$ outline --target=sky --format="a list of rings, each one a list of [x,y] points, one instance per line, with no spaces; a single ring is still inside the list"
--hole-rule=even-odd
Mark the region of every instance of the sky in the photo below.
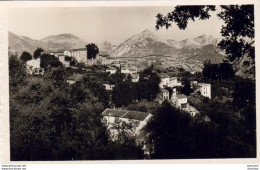
[[[141,32],[146,29],[148,29],[154,32],[158,35],[163,38],[178,40],[181,40],[189,38],[194,38],[203,34],[209,34],[217,37],[221,37],[220,30],[223,24],[223,21],[218,19],[215,12],[212,13],[212,17],[208,20],[198,20],[194,22],[190,21],[187,28],[184,30],[179,30],[175,24],[167,30],[163,28],[157,31],[155,30],[156,18],[155,16],[159,13],[166,14],[174,9],[171,7],[165,7],[161,6],[159,7],[69,7],[71,8],[66,7],[32,8],[14,8],[9,10],[8,15],[8,30],[16,34],[39,40],[49,35],[54,35],[66,33],[73,34],[86,41],[96,43],[104,41],[107,41],[117,45],[136,34]]]

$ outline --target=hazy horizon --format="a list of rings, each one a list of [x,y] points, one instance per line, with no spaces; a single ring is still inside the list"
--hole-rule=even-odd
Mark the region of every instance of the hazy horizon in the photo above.
[[[224,22],[218,19],[215,12],[212,13],[212,17],[208,20],[197,20],[194,22],[190,21],[187,28],[184,30],[179,30],[175,24],[167,30],[163,28],[157,31],[155,30],[156,18],[155,16],[159,13],[166,14],[174,9],[171,7],[73,7],[67,8],[18,8],[9,10],[8,21],[8,30],[13,33],[21,36],[25,36],[34,39],[39,40],[51,35],[66,34],[64,33],[72,34],[87,42],[92,42],[97,43],[107,41],[115,45],[117,45],[136,34],[140,33],[146,29],[150,30],[156,34],[163,38],[172,39],[179,41],[189,38],[193,38],[205,34],[209,34],[218,38],[221,37],[220,30]]]

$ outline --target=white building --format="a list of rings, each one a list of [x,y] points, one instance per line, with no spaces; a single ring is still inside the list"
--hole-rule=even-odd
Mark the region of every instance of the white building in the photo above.
[[[169,91],[163,88],[162,89],[161,87],[160,92],[157,96],[155,100],[157,102],[160,104],[162,104],[164,100],[169,100],[170,96],[169,95]]]
[[[209,98],[210,100],[211,98],[211,86],[210,84],[202,83],[198,83],[194,85],[194,91],[197,92],[199,91],[201,95],[202,95]]]
[[[102,122],[105,123],[106,126],[109,132],[109,134],[112,140],[117,140],[121,134],[122,132],[126,132],[130,137],[135,137],[139,135],[143,127],[145,126],[152,116],[153,115],[147,112],[143,112],[126,110],[108,109],[107,107],[107,109],[103,111],[101,115],[103,116]],[[124,126],[123,124],[127,124],[129,126]]]
[[[137,73],[137,68],[135,67],[122,66],[121,69],[121,73],[126,74],[133,74]]]
[[[75,74],[73,75],[68,77],[67,79],[67,83],[71,85],[71,84],[75,84],[74,83],[83,79],[83,76],[80,74]]]
[[[117,71],[118,70],[114,67],[110,67],[106,69],[106,72],[109,72],[111,74],[115,74]]]
[[[160,88],[164,88],[164,86],[167,86],[170,80],[169,81],[170,77],[166,75],[161,75],[161,81],[159,85]]]
[[[169,81],[166,85],[167,87],[171,87],[182,86],[182,83],[177,80],[177,77],[171,77],[170,76]]]
[[[140,79],[139,74],[132,74],[130,75],[131,77],[131,81],[135,83],[140,81],[138,80]]]
[[[81,63],[85,63],[87,60],[87,49],[85,48],[81,48],[79,49],[75,49],[71,51],[71,56],[75,58],[77,61],[77,62]]]
[[[188,104],[186,108],[183,108],[183,110],[187,112],[193,117],[198,114],[199,114],[199,111],[195,108],[191,106]]]
[[[33,59],[26,62],[26,67],[27,73],[33,75],[31,74],[39,75],[43,75],[44,73],[44,69],[40,67],[40,58],[36,59]]]
[[[58,56],[59,61],[66,67],[69,67],[70,65],[70,61],[66,61],[65,58],[65,56],[63,55],[59,55],[61,56]]]
[[[69,51],[64,51],[64,56],[69,56],[70,57],[71,56],[71,52]]]
[[[171,98],[171,102],[177,107],[182,108],[186,108],[187,106],[187,96],[186,96],[182,94],[178,95],[176,95]]]
[[[116,85],[110,84],[102,84],[104,85],[106,90],[111,91],[112,91],[115,86]]]

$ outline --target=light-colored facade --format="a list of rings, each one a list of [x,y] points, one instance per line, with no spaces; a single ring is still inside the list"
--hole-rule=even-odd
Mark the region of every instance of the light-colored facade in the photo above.
[[[105,123],[106,126],[109,131],[111,139],[113,140],[117,140],[119,136],[122,131],[126,132],[130,136],[135,137],[139,135],[142,129],[152,117],[152,114],[148,113],[149,112],[144,112],[116,109],[108,109],[108,108],[104,111],[103,111],[101,115],[103,116],[102,122]],[[129,126],[124,126],[124,124],[126,124]],[[120,127],[118,128],[112,128],[114,127]]]
[[[116,85],[110,84],[102,84],[104,85],[106,90],[108,91],[112,91],[115,86]]]
[[[77,62],[82,63],[86,63],[87,59],[87,49],[85,48],[81,48],[79,49],[75,49],[71,51],[71,56],[75,58],[77,61]]]
[[[138,80],[140,79],[139,74],[132,74],[130,75],[131,77],[131,81],[135,83],[140,81]]]
[[[171,102],[177,107],[182,108],[186,108],[187,106],[187,96],[186,96],[182,94],[178,95],[176,95],[171,98]]]
[[[201,95],[209,98],[210,100],[211,98],[211,86],[210,84],[202,83],[198,83],[194,85],[194,89],[196,93],[197,92],[199,91]]]
[[[166,87],[169,82],[169,77],[165,76],[163,76],[162,78],[161,76],[161,81],[159,85],[160,88],[164,88],[165,85]]]
[[[64,56],[69,56],[70,57],[71,56],[71,52],[69,51],[64,51]]]
[[[111,74],[115,74],[117,71],[117,69],[113,67],[110,67],[106,69],[106,72],[109,72]]]
[[[164,100],[169,100],[170,96],[169,95],[169,91],[165,89],[161,88],[160,91],[160,92],[157,96],[155,100],[155,102],[159,102],[157,103],[162,104]]]
[[[33,59],[26,62],[26,67],[27,73],[33,75],[33,74],[36,75],[43,75],[44,73],[44,69],[40,67],[40,58],[36,59]]]
[[[162,88],[167,87],[171,87],[182,86],[182,83],[178,81],[178,78],[176,77],[169,77],[168,75],[164,74],[163,74],[159,77],[161,77],[161,81],[159,85],[161,89]]]
[[[80,74],[75,74],[73,75],[68,77],[67,79],[67,83],[71,85],[71,84],[75,84],[74,83],[83,79],[83,76]]]
[[[137,73],[137,69],[136,68],[132,68],[124,67],[122,68],[121,69],[121,73],[126,74],[133,74]]]
[[[59,55],[61,56],[58,56],[59,61],[66,67],[69,67],[70,65],[70,61],[66,61],[65,58],[65,56],[63,55]]]
[[[187,112],[193,117],[198,114],[199,114],[199,111],[195,108],[193,107],[188,104],[186,108],[182,109]]]
[[[177,80],[177,77],[170,77],[169,80],[168,84],[166,84],[167,87],[171,87],[182,86],[182,83]]]

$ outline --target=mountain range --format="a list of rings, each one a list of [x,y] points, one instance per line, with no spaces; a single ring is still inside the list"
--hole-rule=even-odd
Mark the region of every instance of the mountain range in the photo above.
[[[113,57],[128,57],[132,58],[139,57],[149,56],[153,55],[158,56],[171,56],[175,57],[177,56],[197,60],[202,62],[209,59],[214,62],[220,62],[223,60],[223,56],[219,50],[216,45],[220,40],[211,35],[206,34],[193,38],[187,39],[180,41],[175,40],[171,39],[166,39],[162,38],[155,33],[149,30],[145,30],[140,33],[134,35],[117,46],[110,43],[111,42],[105,41],[100,43],[96,43],[101,51],[105,50]],[[27,51],[31,53],[37,48],[40,47],[47,51],[67,50],[71,50],[77,48],[82,48],[89,43],[72,34],[67,34],[51,35],[44,38],[40,40],[34,40],[28,37],[16,35],[16,34],[9,32],[9,47],[14,51],[18,52],[19,56],[23,51]]]

